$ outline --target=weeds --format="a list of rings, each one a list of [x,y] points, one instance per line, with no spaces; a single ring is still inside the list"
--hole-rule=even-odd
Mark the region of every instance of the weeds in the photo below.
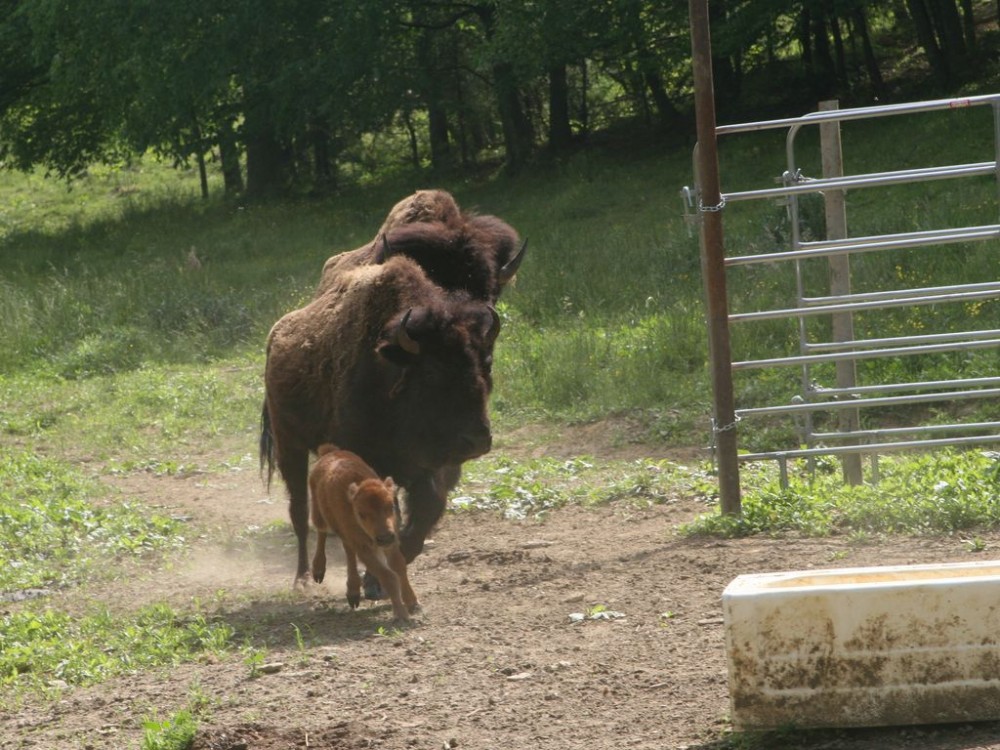
[[[862,543],[879,534],[895,533],[916,534],[954,532],[1000,526],[1000,484],[998,456],[994,452],[946,451],[937,454],[886,458],[881,460],[881,482],[856,487],[846,486],[837,473],[811,475],[804,471],[792,477],[787,488],[780,488],[776,471],[747,472],[750,483],[744,490],[741,519],[710,512],[682,528],[683,533],[729,536],[791,532],[812,536],[846,533],[852,541]]]
[[[486,510],[499,513],[508,518],[542,518],[549,512],[570,503],[596,505],[621,500],[644,504],[670,501],[682,487],[692,487],[700,473],[667,461],[642,460],[630,461],[598,461],[582,456],[563,460],[548,458],[514,460],[501,456],[477,461],[467,468],[462,482],[451,501],[452,507],[455,511]]]
[[[4,614],[0,619],[0,686],[24,690],[44,690],[57,684],[86,685],[101,681],[111,676],[160,665],[171,665],[194,659],[204,653],[220,653],[227,648],[233,631],[225,624],[212,621],[200,614],[183,615],[164,604],[153,604],[130,615],[121,615],[101,608],[81,617],[51,609],[35,611],[25,610]]]
[[[198,721],[191,711],[182,709],[168,718],[160,720],[154,715],[143,720],[143,737],[142,750],[185,750],[190,747],[197,731]]]
[[[98,485],[61,462],[35,454],[11,452],[0,455],[0,591],[17,591],[28,588],[66,587],[100,574],[100,561],[119,556],[135,556],[183,544],[181,524],[127,502],[99,507],[92,502],[101,492]]]

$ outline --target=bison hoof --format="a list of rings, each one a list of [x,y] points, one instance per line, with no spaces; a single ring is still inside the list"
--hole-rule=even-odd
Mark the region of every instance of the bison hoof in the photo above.
[[[325,577],[325,571],[313,571],[312,576],[313,580],[317,583],[322,583]]]
[[[367,570],[363,577],[363,586],[365,598],[369,600],[376,601],[386,599],[387,596],[376,577]]]
[[[358,609],[361,600],[360,593],[349,593],[347,596],[347,600],[349,605],[351,609]]]

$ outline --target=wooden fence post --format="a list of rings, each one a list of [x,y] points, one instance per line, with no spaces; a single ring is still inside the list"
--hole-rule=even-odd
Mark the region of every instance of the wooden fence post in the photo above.
[[[840,127],[838,120],[819,124],[820,134],[823,178],[843,177],[843,169]],[[848,237],[844,190],[825,190],[824,195],[827,240],[840,240]],[[851,291],[850,258],[847,254],[830,256],[829,261],[830,295],[848,295]],[[832,339],[837,342],[854,340],[853,318],[849,311],[832,315]],[[851,485],[860,485],[863,479],[861,454],[846,454],[841,458],[844,481]],[[856,386],[856,368],[853,359],[836,362],[836,384],[838,388],[851,388]],[[860,424],[859,411],[855,409],[844,409],[838,413],[838,427],[841,432],[857,431]],[[819,111],[835,110],[840,107],[837,100],[819,102]]]

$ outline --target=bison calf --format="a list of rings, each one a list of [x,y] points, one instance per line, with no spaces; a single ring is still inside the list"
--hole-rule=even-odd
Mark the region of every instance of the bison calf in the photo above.
[[[357,566],[357,558],[361,559],[368,571],[376,576],[382,588],[390,597],[396,619],[406,620],[420,606],[408,580],[407,564],[399,548],[394,503],[395,486],[391,478],[382,479],[356,454],[342,450],[331,444],[323,444],[318,449],[318,459],[309,476],[312,521],[318,533],[317,544],[312,565],[312,576],[318,583],[324,579],[326,566],[325,543],[327,534],[336,533],[342,541],[347,563],[347,600],[352,609],[360,605],[361,578]]]

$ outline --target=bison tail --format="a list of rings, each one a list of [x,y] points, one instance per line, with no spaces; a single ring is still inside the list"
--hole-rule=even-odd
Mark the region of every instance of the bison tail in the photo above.
[[[275,466],[275,447],[266,400],[265,401],[262,408],[261,419],[261,431],[259,444],[260,460],[260,470],[263,481],[266,464],[266,485],[269,490]]]

